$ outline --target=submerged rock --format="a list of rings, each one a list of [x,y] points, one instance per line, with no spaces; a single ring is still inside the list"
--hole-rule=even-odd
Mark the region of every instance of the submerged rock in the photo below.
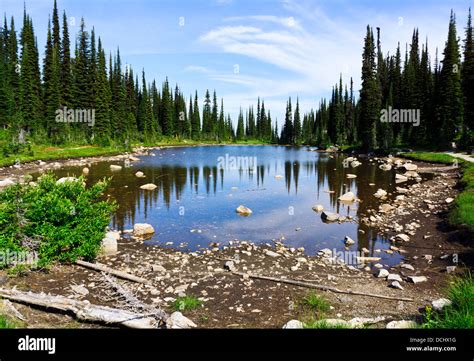
[[[122,170],[122,166],[114,165],[110,165],[110,170],[113,171],[118,171]]]
[[[353,202],[357,199],[356,198],[353,192],[348,192],[343,195],[339,197],[339,201],[344,202]]]
[[[151,191],[156,189],[158,187],[154,184],[150,183],[151,184],[146,184],[141,186],[140,189],[145,190],[149,190]]]
[[[325,211],[324,211],[321,216],[322,220],[326,222],[335,222],[339,220],[340,216],[337,214]]]
[[[251,209],[243,205],[239,205],[241,206],[237,207],[236,212],[240,215],[245,216],[249,216],[254,212]]]
[[[318,213],[320,213],[324,211],[324,207],[321,205],[315,205],[317,206],[313,206],[312,209],[314,211]]]
[[[345,245],[348,246],[354,245],[356,242],[348,236],[346,236],[345,239]]]
[[[115,255],[118,251],[118,241],[120,238],[120,233],[116,231],[109,231],[111,232],[107,232],[104,238],[101,243],[101,251],[100,251],[102,255],[107,256]]]
[[[144,178],[146,177],[144,173],[140,171],[136,172],[135,176],[138,178]]]

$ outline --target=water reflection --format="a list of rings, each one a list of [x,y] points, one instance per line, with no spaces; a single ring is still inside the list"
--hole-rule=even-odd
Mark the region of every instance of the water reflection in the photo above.
[[[324,248],[344,249],[343,240],[346,235],[359,241],[353,250],[370,249],[373,256],[375,249],[388,249],[389,243],[377,235],[377,231],[355,223],[333,224],[324,224],[311,207],[316,204],[322,204],[326,210],[357,219],[368,214],[368,209],[378,209],[378,201],[373,195],[378,187],[390,192],[395,188],[393,171],[385,172],[364,159],[358,168],[344,168],[341,155],[321,154],[309,151],[305,148],[244,146],[238,147],[225,146],[221,147],[199,147],[166,149],[155,151],[155,156],[145,156],[130,168],[114,173],[109,194],[120,206],[111,223],[113,227],[121,230],[133,227],[134,223],[151,223],[157,231],[153,240],[162,244],[173,241],[175,245],[185,241],[192,251],[215,241],[224,243],[234,239],[264,242],[284,236],[288,244],[297,247],[305,247],[309,254]],[[216,159],[226,155],[245,157],[256,157],[258,163],[253,167],[220,167]],[[109,163],[103,162],[92,166],[88,179],[89,184],[111,175]],[[363,201],[350,205],[341,204],[337,199],[348,190],[353,192]],[[242,203],[254,211],[253,217],[243,218],[236,215],[235,208]],[[58,176],[80,174],[80,169],[70,168],[57,171]],[[157,184],[156,191],[141,191],[140,186],[147,183]],[[147,177],[142,179],[133,175],[140,169]],[[357,175],[356,179],[347,179],[349,173]],[[398,261],[396,257],[391,260],[387,258],[388,263]]]

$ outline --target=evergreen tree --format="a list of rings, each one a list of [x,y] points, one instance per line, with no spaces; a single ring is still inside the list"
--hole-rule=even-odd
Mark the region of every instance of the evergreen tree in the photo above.
[[[442,62],[442,69],[440,75],[440,96],[441,94],[439,109],[440,117],[442,128],[440,133],[441,137],[439,144],[445,147],[449,147],[451,142],[457,138],[463,122],[463,101],[461,83],[460,52],[456,30],[456,21],[454,12],[452,10],[450,19],[448,37],[444,52],[444,58]]]
[[[464,99],[464,135],[463,139],[465,145],[472,145],[474,142],[474,45],[471,9],[469,9],[468,21],[466,31],[466,36],[464,42],[464,61],[462,71],[462,83]]]
[[[365,40],[362,65],[362,88],[360,94],[360,136],[362,143],[362,148],[366,151],[374,150],[376,146],[376,125],[380,118],[380,100],[376,74],[375,51],[373,32],[369,25],[367,28],[367,34]]]
[[[101,40],[99,36],[98,45],[98,67],[96,89],[96,97],[95,101],[96,105],[95,119],[94,130],[94,134],[98,141],[107,142],[110,135],[110,111],[111,95],[107,75],[105,52],[102,46]]]

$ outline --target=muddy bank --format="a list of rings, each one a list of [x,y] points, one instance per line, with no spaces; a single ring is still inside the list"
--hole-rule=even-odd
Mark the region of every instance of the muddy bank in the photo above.
[[[142,241],[125,232],[118,243],[118,254],[108,257],[101,257],[97,261],[116,269],[151,280],[151,286],[120,281],[143,302],[160,307],[170,312],[174,311],[173,302],[178,298],[186,295],[198,298],[204,304],[195,310],[182,312],[201,328],[280,328],[290,320],[304,320],[309,316],[301,305],[302,298],[311,290],[282,282],[254,279],[250,275],[259,275],[310,282],[343,290],[388,296],[395,299],[382,299],[368,296],[318,291],[331,305],[324,318],[348,320],[358,318],[372,318],[370,327],[381,328],[395,320],[417,320],[420,316],[420,309],[445,295],[443,291],[451,276],[462,271],[462,267],[472,267],[472,240],[468,234],[448,226],[447,213],[457,193],[458,169],[415,163],[419,173],[436,168],[430,180],[409,185],[400,184],[396,195],[387,194],[386,206],[368,211],[359,221],[372,223],[383,231],[387,237],[393,238],[391,249],[385,252],[398,252],[405,258],[404,263],[391,268],[376,260],[356,267],[335,259],[329,249],[323,250],[315,257],[305,255],[304,250],[290,248],[278,240],[262,246],[243,241],[222,247],[217,243],[209,245],[209,249],[203,252],[188,253],[157,247],[146,247]],[[7,277],[5,272],[0,272],[0,284],[5,287],[42,292],[87,300],[93,303],[125,308],[130,307],[112,292],[100,273],[77,266],[59,265],[46,272],[31,272],[23,277]],[[25,316],[28,327],[99,327],[95,325],[79,324],[68,316],[48,313],[21,305],[15,307]],[[361,252],[360,256],[377,257],[383,250],[359,250],[355,244],[347,248],[347,252]],[[233,270],[249,275],[238,276],[225,269],[232,260]],[[414,301],[400,301],[395,298],[408,298]],[[120,160],[125,158],[105,157]]]

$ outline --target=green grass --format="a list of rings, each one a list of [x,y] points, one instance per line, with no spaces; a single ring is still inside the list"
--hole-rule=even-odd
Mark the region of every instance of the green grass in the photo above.
[[[473,276],[469,271],[465,276],[456,278],[448,288],[447,293],[448,298],[451,300],[452,304],[446,307],[439,313],[433,312],[429,306],[426,311],[425,322],[422,326],[422,328],[434,329],[474,329],[474,280]]]
[[[173,309],[176,311],[180,311],[180,312],[193,310],[201,306],[202,305],[202,301],[193,296],[186,296],[182,297],[178,297],[172,304]]]
[[[456,159],[457,159],[460,165],[464,160],[455,158],[447,154],[442,153],[422,152],[412,152],[410,153],[402,153],[401,156],[408,159],[429,162],[434,163],[453,164]]]
[[[465,226],[474,231],[474,163],[467,162],[453,157],[449,155],[440,153],[418,152],[413,152],[411,153],[403,153],[402,156],[409,159],[437,163],[452,164],[456,159],[463,169],[463,176],[461,180],[461,184],[463,187],[463,191],[457,198],[449,216],[452,225]]]
[[[307,329],[347,329],[347,327],[341,322],[342,323],[330,324],[328,323],[324,320],[311,320],[309,321],[304,323],[304,328]]]
[[[328,311],[329,311],[330,307],[329,303],[325,299],[314,292],[311,292],[302,299],[301,302],[302,306],[308,308],[312,311],[317,313],[318,314],[322,314]]]
[[[11,321],[9,318],[4,315],[1,315],[0,313],[0,329],[12,329],[17,327],[18,326],[16,322]]]

